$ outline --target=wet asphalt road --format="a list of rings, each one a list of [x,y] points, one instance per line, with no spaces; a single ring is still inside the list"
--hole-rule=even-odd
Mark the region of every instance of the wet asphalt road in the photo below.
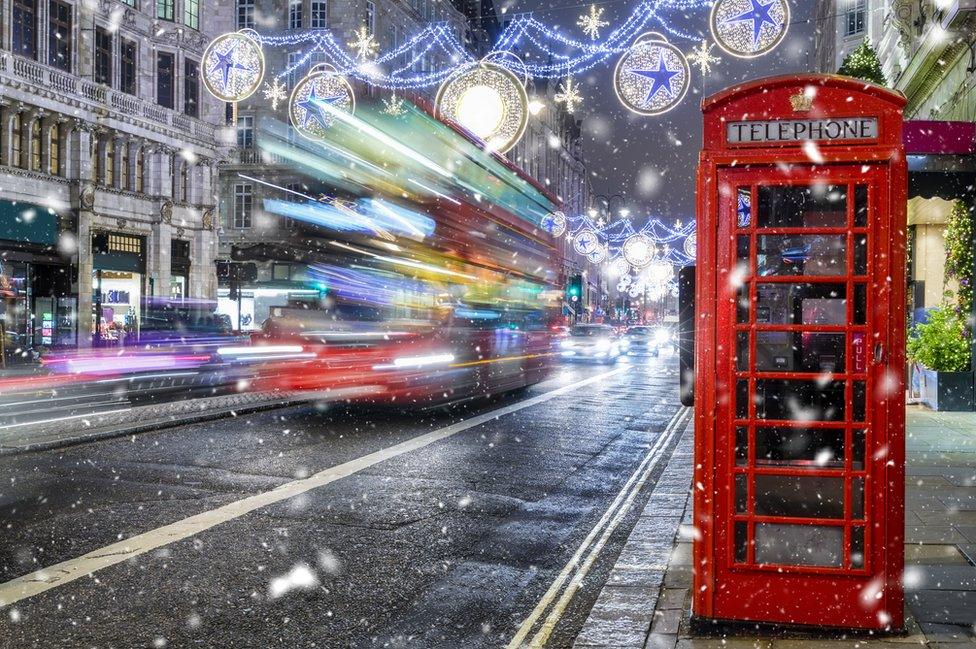
[[[676,358],[667,356],[608,366],[562,366],[545,382],[523,391],[445,411],[406,414],[363,407],[337,408],[294,407],[51,451],[0,458],[0,583],[9,581],[174,522],[227,505],[484,413],[540,399],[525,407],[354,472],[345,477],[263,507],[0,609],[0,647],[503,647],[521,625],[679,409]],[[570,646],[651,489],[652,479],[607,546],[556,628],[548,646]],[[548,399],[545,394],[599,375],[604,377]]]

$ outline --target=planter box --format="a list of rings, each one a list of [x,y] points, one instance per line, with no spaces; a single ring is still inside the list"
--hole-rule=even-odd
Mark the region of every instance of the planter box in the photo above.
[[[974,375],[973,371],[963,372],[940,372],[924,369],[921,372],[921,400],[923,404],[937,411],[974,411]]]

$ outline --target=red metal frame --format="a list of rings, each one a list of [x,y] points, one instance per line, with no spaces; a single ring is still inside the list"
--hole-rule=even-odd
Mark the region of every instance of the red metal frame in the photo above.
[[[695,522],[701,533],[695,542],[694,615],[699,618],[872,629],[903,627],[903,595],[900,584],[903,561],[904,477],[904,354],[906,174],[901,111],[905,101],[902,95],[846,78],[820,74],[762,79],[720,93],[703,101],[705,139],[699,166],[696,362]],[[760,418],[755,399],[757,381],[773,379],[824,381],[818,372],[756,370],[758,332],[835,333],[844,336],[844,366],[825,383],[844,387],[844,417],[831,421],[779,421]],[[820,160],[813,162],[801,143],[744,146],[724,142],[727,121],[877,117],[879,138],[864,142],[817,142]],[[846,190],[845,227],[758,228],[760,187],[833,184]],[[780,283],[844,285],[847,321],[839,324],[764,323],[757,319],[757,287]],[[843,516],[827,518],[756,514],[756,476],[780,476],[843,479]],[[778,235],[833,235],[843,241],[846,256],[839,275],[759,275],[757,265],[759,237]],[[756,524],[791,524],[842,529],[839,566],[756,562]],[[774,427],[843,431],[843,464],[814,467],[756,461],[756,429]],[[751,219],[747,228],[738,224],[737,203],[740,188],[750,199]],[[866,186],[867,218],[863,226],[855,222],[855,190]],[[855,240],[867,239],[865,272],[855,274]],[[736,464],[736,429],[745,429],[748,442],[744,464]],[[738,286],[747,287],[749,319],[741,321],[736,308]],[[791,99],[806,92],[814,100],[805,112],[794,112]],[[852,559],[851,538],[863,533],[863,559],[859,564]],[[738,238],[748,245],[748,266],[736,271]],[[864,445],[860,467],[853,464],[855,431],[861,431]],[[854,517],[854,484],[863,484],[862,515]],[[737,388],[745,380],[747,412],[736,412]],[[855,386],[863,390],[863,416],[854,422]],[[863,285],[863,315],[855,322],[855,289]],[[737,359],[737,334],[749,342],[747,358]],[[736,499],[736,476],[746,484],[746,500]],[[745,543],[736,543],[736,522],[746,530]]]

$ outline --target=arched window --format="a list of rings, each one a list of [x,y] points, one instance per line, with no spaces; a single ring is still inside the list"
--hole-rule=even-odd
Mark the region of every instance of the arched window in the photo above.
[[[48,136],[49,137],[48,148],[49,152],[48,161],[48,173],[52,175],[60,175],[61,171],[61,143],[62,129],[60,124],[55,124],[50,128]]]
[[[41,159],[41,151],[42,139],[40,119],[34,119],[31,124],[30,131],[30,170],[40,172],[42,168]]]
[[[110,137],[105,140],[103,184],[110,187],[114,186],[115,176],[115,140]]]
[[[123,142],[118,151],[120,183],[120,188],[124,190],[130,190],[130,184],[129,153],[127,142]]]

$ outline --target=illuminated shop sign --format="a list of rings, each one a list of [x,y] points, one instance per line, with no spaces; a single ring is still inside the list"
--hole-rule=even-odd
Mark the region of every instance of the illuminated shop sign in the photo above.
[[[878,122],[876,117],[864,117],[862,118],[839,118],[792,120],[749,121],[731,122],[726,125],[727,141],[732,144],[747,143],[820,141],[843,140],[876,140],[878,136]]]

